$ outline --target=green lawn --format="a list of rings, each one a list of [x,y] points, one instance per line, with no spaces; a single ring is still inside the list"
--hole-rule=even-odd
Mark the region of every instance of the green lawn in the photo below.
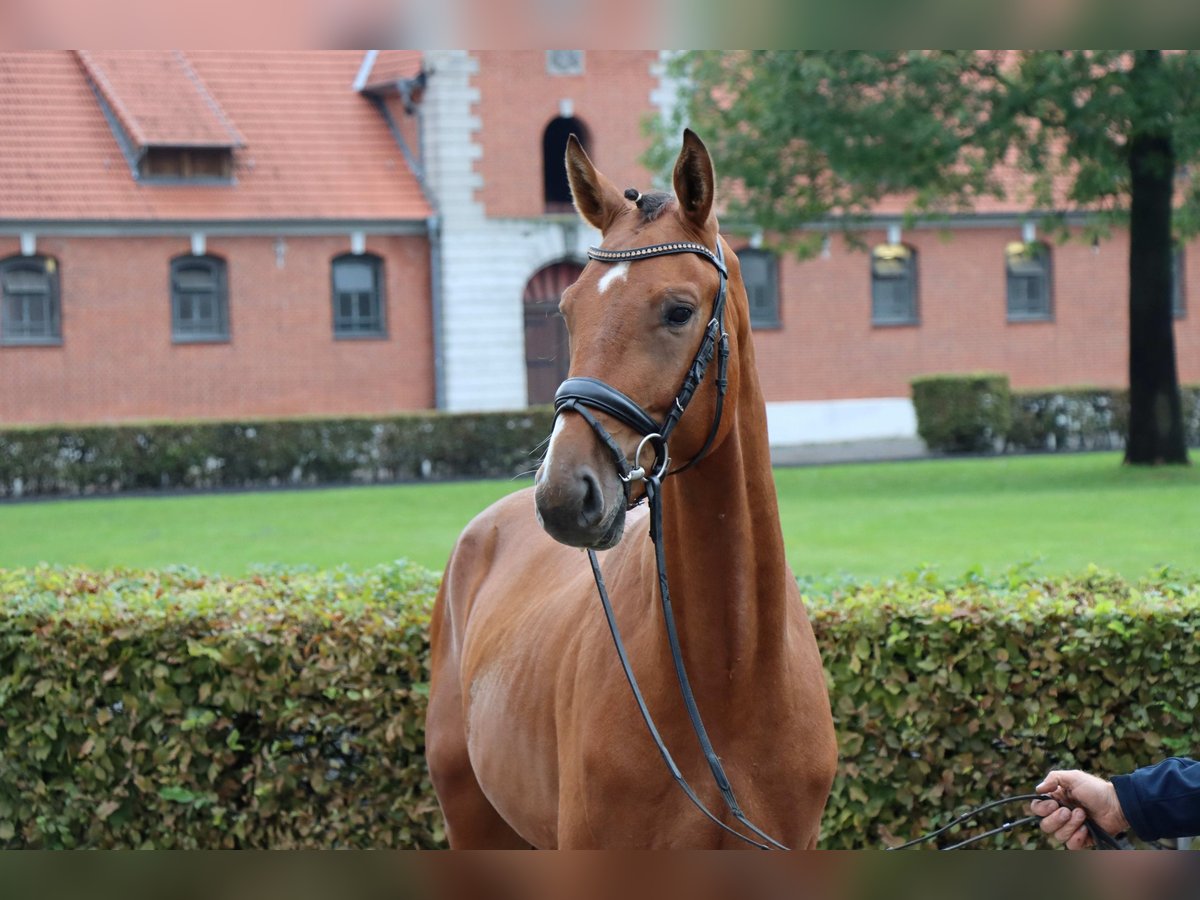
[[[1134,577],[1164,563],[1191,571],[1200,570],[1200,469],[1135,470],[1122,467],[1115,453],[813,467],[776,470],[788,556],[797,573],[823,580],[845,574],[868,578],[888,577],[928,564],[950,578],[976,567],[993,574],[1026,562],[1047,573],[1079,571],[1091,563]],[[143,567],[181,563],[224,574],[239,574],[256,564],[363,567],[403,556],[440,570],[459,531],[483,506],[528,482],[462,483],[172,497],[145,497],[0,504],[0,567],[28,566],[40,562]]]

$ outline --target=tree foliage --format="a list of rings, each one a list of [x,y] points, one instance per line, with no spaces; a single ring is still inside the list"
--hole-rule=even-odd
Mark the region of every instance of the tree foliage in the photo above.
[[[1181,163],[1200,158],[1200,53],[1164,53],[1157,71],[1139,71],[1132,51],[771,51],[695,51],[674,58],[672,70],[685,86],[671,119],[661,125],[651,159],[657,166],[674,157],[680,125],[687,124],[703,136],[727,181],[727,213],[765,230],[782,233],[838,216],[837,224],[856,225],[887,195],[906,195],[910,217],[971,210],[978,197],[1005,197],[1044,214],[1078,210],[1124,214],[1130,187],[1128,148],[1130,136],[1140,130],[1168,128]],[[1181,186],[1175,219],[1176,237],[1186,237],[1200,230],[1200,194],[1194,179]],[[1023,173],[1017,197],[1005,172]]]
[[[704,136],[726,180],[726,217],[764,230],[803,254],[816,248],[821,232],[804,226],[841,227],[851,236],[884,198],[901,198],[909,220],[972,210],[982,197],[1003,198],[1065,229],[1065,213],[1087,212],[1090,233],[1124,221],[1131,227],[1131,462],[1187,461],[1181,435],[1170,309],[1170,236],[1180,240],[1200,231],[1200,188],[1186,166],[1200,158],[1200,54],[1191,52],[1112,51],[696,51],[676,57],[672,72],[684,86],[673,119],[666,123],[650,162],[661,164],[684,122]],[[1130,217],[1141,197],[1147,213]]]

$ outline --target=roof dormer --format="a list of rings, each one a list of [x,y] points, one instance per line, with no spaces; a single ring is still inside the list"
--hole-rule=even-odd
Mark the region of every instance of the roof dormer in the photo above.
[[[77,51],[78,58],[89,78],[98,101],[136,180],[151,183],[233,183],[235,150],[244,147],[246,141],[181,51],[112,52],[108,51]]]

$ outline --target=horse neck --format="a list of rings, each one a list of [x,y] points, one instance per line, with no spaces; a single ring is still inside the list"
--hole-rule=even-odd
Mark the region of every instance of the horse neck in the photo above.
[[[757,677],[781,662],[785,636],[787,568],[766,432],[765,408],[755,372],[752,351],[743,355],[739,394],[732,405],[733,429],[715,450],[689,471],[663,483],[664,547],[673,606],[690,672],[704,672],[728,685],[745,673]]]

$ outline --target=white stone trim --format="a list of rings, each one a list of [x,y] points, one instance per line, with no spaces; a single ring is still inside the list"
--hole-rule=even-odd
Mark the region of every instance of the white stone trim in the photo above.
[[[884,439],[913,438],[917,436],[916,414],[910,398],[896,397],[818,401],[771,402],[766,404],[769,440],[771,447]]]
[[[649,98],[651,105],[658,109],[660,116],[664,122],[669,122],[674,112],[682,85],[679,80],[668,75],[668,66],[671,60],[679,52],[670,50],[660,50],[658,59],[653,62],[650,67],[650,74],[657,79],[657,83],[650,93]]]
[[[523,293],[528,280],[542,267],[567,258],[586,263],[586,247],[599,240],[596,231],[570,220],[511,220],[488,220],[473,228],[462,227],[443,233],[443,274],[446,409],[457,411],[517,408],[527,405]]]
[[[650,91],[649,98],[650,104],[657,109],[661,124],[670,126],[679,97],[685,86],[680,80],[668,75],[668,66],[672,58],[680,52],[675,50],[660,50],[658,58],[650,66],[650,73],[656,81],[655,87]],[[654,187],[661,189],[670,189],[670,184],[665,181],[665,173],[657,172],[652,174]]]
[[[474,162],[482,157],[482,145],[477,141],[482,122],[474,110],[481,96],[478,88],[472,85],[472,78],[479,70],[478,60],[465,50],[438,50],[427,53],[426,62],[431,73],[421,106],[423,146],[422,150],[427,184],[440,217],[444,231],[450,231],[464,223],[480,223],[484,217],[483,206],[475,194],[482,186],[482,177],[474,168]]]

